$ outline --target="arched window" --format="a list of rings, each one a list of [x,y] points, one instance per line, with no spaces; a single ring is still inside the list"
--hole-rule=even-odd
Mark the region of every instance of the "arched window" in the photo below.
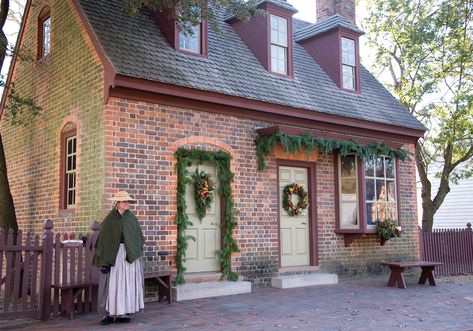
[[[76,188],[77,166],[77,128],[75,124],[69,121],[62,130],[61,135],[61,148],[60,167],[61,171],[60,190],[60,209],[69,209],[74,207],[76,202]]]
[[[38,17],[38,60],[46,56],[50,53],[51,45],[51,24],[50,7],[44,7],[40,13]]]

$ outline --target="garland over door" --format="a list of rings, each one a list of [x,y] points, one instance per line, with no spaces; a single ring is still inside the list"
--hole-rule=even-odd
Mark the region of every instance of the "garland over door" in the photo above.
[[[220,197],[217,193],[219,183],[217,178],[216,167],[209,165],[200,165],[187,168],[189,176],[193,174],[198,166],[199,170],[211,175],[211,178],[215,184],[214,197],[214,201],[201,222],[198,217],[195,209],[194,188],[192,183],[186,186],[186,201],[187,207],[186,212],[193,225],[189,225],[185,233],[186,236],[193,236],[195,240],[188,240],[188,247],[186,251],[185,264],[188,272],[199,272],[220,271],[221,267],[216,253],[221,247],[220,214]]]
[[[309,206],[302,215],[294,216],[289,216],[282,206],[282,196],[285,185],[296,183],[302,185],[307,192],[309,192],[308,179],[308,172],[307,168],[280,166],[279,171],[280,221],[280,241],[281,263],[281,267],[289,266],[310,265],[310,259],[309,226]],[[294,194],[292,198],[293,203],[297,204],[299,197]],[[309,199],[311,198],[309,194]]]

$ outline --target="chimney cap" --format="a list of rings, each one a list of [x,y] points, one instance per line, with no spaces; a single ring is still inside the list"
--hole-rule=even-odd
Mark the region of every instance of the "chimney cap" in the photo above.
[[[333,15],[315,23],[309,25],[299,30],[295,31],[294,36],[295,41],[299,42],[339,27],[352,31],[361,35],[365,32],[358,28],[355,24],[348,20],[344,17],[338,14]]]

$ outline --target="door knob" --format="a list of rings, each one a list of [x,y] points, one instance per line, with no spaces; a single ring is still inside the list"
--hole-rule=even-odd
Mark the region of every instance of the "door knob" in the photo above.
[[[301,222],[301,224],[306,225],[306,222]]]
[[[216,226],[218,226],[218,223],[214,222],[212,222],[211,225]]]

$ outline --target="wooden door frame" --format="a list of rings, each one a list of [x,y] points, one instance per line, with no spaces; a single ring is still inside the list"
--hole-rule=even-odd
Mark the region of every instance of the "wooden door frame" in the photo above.
[[[279,189],[280,182],[279,179],[279,170],[280,166],[285,166],[306,168],[308,172],[308,180],[309,206],[310,204],[309,213],[309,244],[310,246],[309,251],[310,255],[309,260],[311,266],[319,266],[318,248],[317,211],[316,179],[316,163],[314,162],[301,161],[280,159],[276,159],[277,174],[276,178],[277,190],[277,203],[278,209],[277,213],[278,235],[278,247],[279,267],[281,267],[281,226],[280,211],[281,201]]]

